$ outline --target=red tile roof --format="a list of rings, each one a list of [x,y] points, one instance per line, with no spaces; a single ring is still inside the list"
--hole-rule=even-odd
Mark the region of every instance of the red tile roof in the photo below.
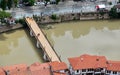
[[[25,64],[19,64],[17,65],[7,66],[3,67],[3,71],[4,70],[10,75],[23,75],[23,71],[24,72],[28,71],[27,70],[27,65]],[[25,74],[24,75],[28,75],[26,74],[24,73]]]
[[[53,73],[53,75],[68,75],[65,73]]]
[[[107,62],[106,58],[104,56],[100,56],[92,55],[85,54],[83,55],[79,56],[81,57],[68,58],[69,61],[74,70],[80,69],[84,69],[93,68],[93,69],[98,68],[102,68],[107,67],[106,61]]]
[[[0,70],[0,75],[5,75],[5,73],[1,67]]]
[[[115,71],[119,71],[120,73],[120,61],[108,61],[107,70]]]
[[[29,68],[30,72],[31,72],[31,75],[51,75],[50,68],[50,67],[48,63],[39,64],[41,63],[36,63],[32,64]]]
[[[49,63],[52,68],[53,71],[65,70],[68,69],[66,63],[62,62],[54,61]]]

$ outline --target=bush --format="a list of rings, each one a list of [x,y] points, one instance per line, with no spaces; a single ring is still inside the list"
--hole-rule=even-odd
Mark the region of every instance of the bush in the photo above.
[[[19,19],[19,23],[21,23],[25,28],[27,25],[24,18],[23,19]]]
[[[112,5],[112,2],[109,2],[109,5]]]
[[[2,19],[6,18],[11,17],[11,14],[7,12],[3,11],[0,11],[0,18]]]
[[[56,14],[52,14],[51,17],[51,19],[56,20],[58,19],[58,16]]]
[[[111,8],[111,10],[109,12],[109,14],[110,18],[118,18],[118,16],[117,11],[115,7]]]

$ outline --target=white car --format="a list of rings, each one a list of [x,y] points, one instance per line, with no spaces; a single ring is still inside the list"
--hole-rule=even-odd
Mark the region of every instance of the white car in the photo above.
[[[36,6],[37,5],[44,5],[46,3],[42,2],[37,2],[33,4]]]

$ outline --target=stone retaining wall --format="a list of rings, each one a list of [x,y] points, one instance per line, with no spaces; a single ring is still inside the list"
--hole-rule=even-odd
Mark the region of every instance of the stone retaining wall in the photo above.
[[[41,17],[39,16],[38,18],[38,16],[34,19],[38,22],[36,23],[44,24],[53,23],[57,23],[66,21],[77,20],[92,20],[99,19],[97,20],[102,19],[109,19],[109,16],[107,12],[103,13],[105,14],[101,14],[98,12],[91,12],[87,13],[70,13],[61,15],[57,15],[58,19],[54,20],[52,19],[50,15],[45,15]]]

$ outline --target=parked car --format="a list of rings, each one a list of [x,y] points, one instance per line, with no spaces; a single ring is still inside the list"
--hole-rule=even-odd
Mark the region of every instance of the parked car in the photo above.
[[[36,6],[37,5],[44,5],[46,3],[42,2],[37,2],[33,4]]]

